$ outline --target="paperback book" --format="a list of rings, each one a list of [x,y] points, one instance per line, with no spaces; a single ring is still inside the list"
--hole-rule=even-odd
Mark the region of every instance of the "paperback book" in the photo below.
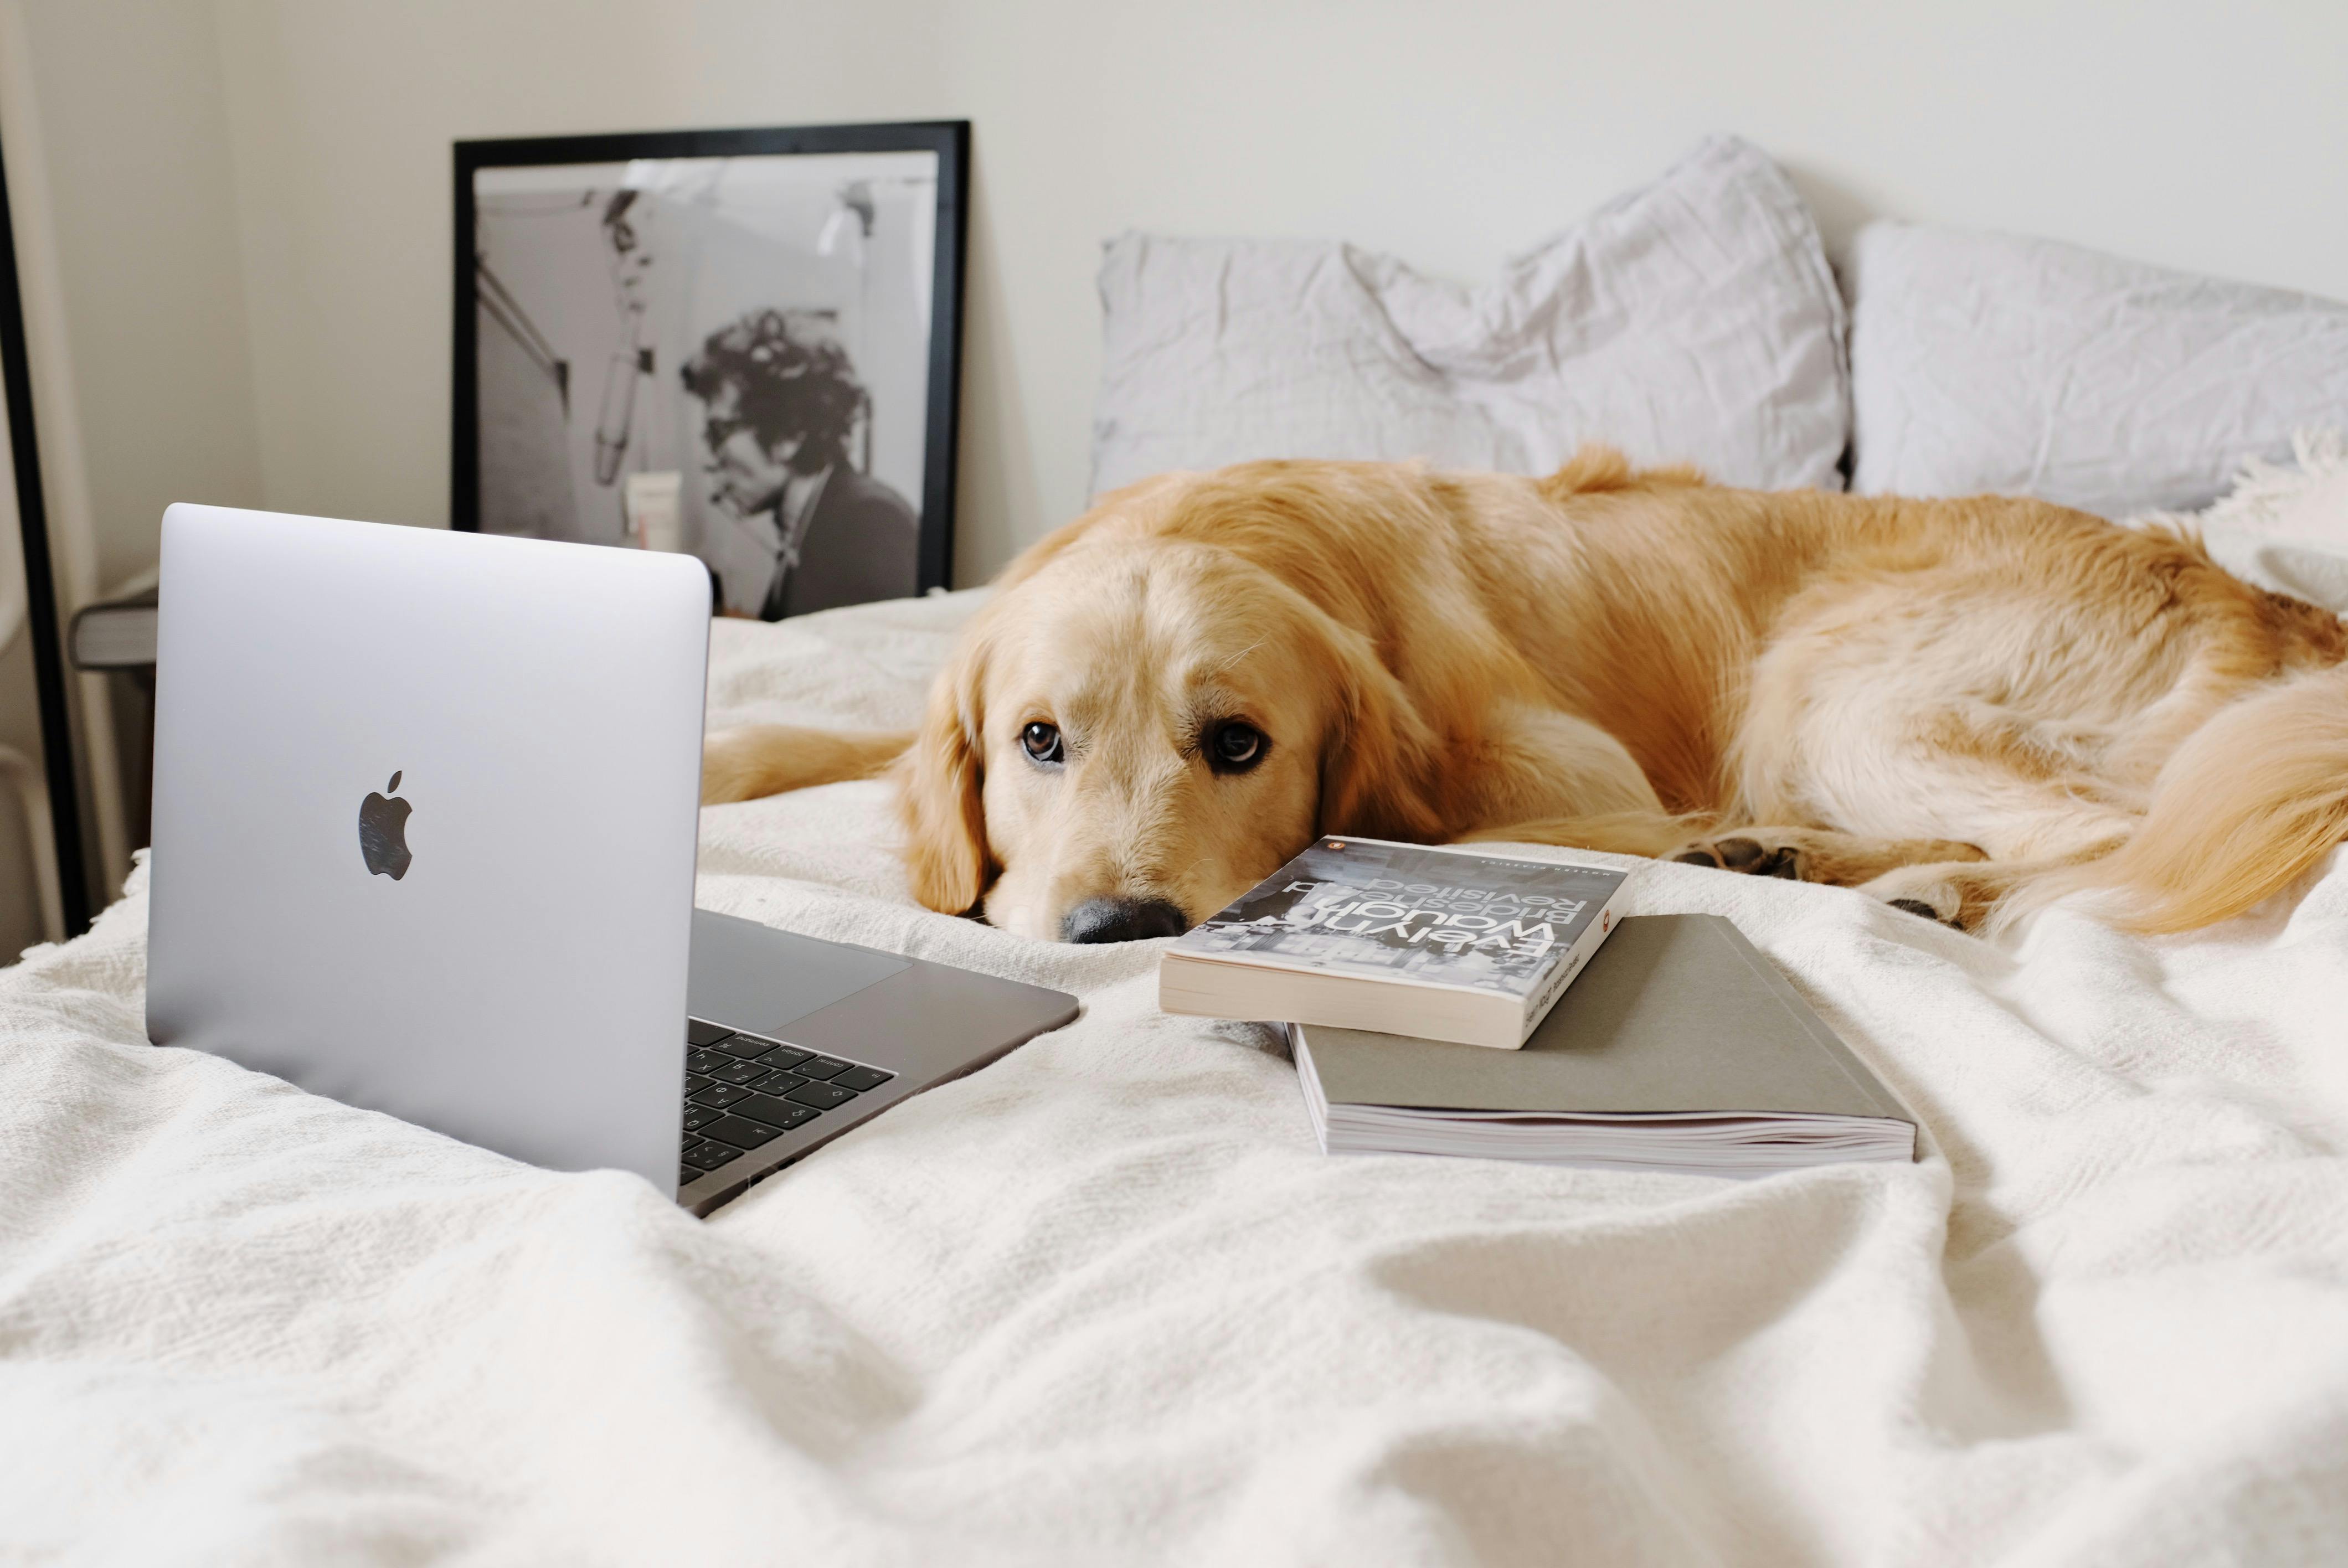
[[[1748,1176],[1828,1163],[1912,1160],[1916,1125],[1893,1095],[1730,921],[1713,915],[1674,915],[1630,917],[1519,1052],[1498,1053],[1390,1033],[1303,1023],[1288,1030],[1310,1121],[1325,1153],[1475,1156],[1577,1166]]]
[[[1324,837],[1231,906],[1179,939],[1160,960],[1160,1006],[1169,1012],[1394,1030],[1462,1044],[1514,1050],[1521,1045],[1616,925],[1627,874],[1600,866],[1550,863],[1354,837]]]

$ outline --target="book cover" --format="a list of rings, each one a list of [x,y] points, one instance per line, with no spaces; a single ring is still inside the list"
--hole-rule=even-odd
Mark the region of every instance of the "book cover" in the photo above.
[[[1730,920],[1712,915],[1673,915],[1628,918],[1519,1051],[1506,1053],[1349,1028],[1292,1024],[1289,1033],[1312,1122],[1325,1152],[1478,1155],[1546,1163],[1749,1174],[1846,1159],[1912,1159],[1914,1118]]]
[[[1328,837],[1318,840],[1280,871],[1179,940],[1174,950],[1200,958],[1463,989],[1506,997],[1541,1009],[1544,987],[1592,927],[1612,922],[1609,902],[1625,882],[1625,873],[1591,866],[1526,861],[1369,839]]]

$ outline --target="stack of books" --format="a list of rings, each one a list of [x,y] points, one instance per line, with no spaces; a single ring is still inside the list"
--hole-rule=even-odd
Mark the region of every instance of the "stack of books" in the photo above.
[[[136,669],[153,666],[157,659],[158,591],[152,586],[118,600],[88,605],[77,612],[70,625],[69,656],[76,668],[85,670]]]
[[[1160,1007],[1170,1012],[1285,1023],[1313,1127],[1324,1153],[1483,1156],[1555,1164],[1748,1176],[1838,1161],[1909,1161],[1916,1154],[1913,1118],[1728,919],[1702,914],[1622,917],[1624,872],[1350,837],[1328,837],[1174,944],[1160,961]]]

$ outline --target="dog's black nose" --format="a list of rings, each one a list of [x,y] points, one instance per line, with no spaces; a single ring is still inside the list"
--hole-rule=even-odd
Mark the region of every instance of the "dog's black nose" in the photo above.
[[[1180,909],[1166,899],[1143,899],[1096,897],[1076,906],[1063,917],[1063,939],[1072,943],[1109,943],[1181,935],[1189,924]]]

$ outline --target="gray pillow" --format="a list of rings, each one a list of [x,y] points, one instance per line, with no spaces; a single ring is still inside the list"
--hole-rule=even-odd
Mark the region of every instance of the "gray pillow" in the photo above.
[[[2149,508],[2199,509],[2222,493],[2245,456],[2286,457],[2296,428],[2348,424],[2348,305],[2297,293],[2170,272],[2047,241],[1879,222],[1859,231],[1847,268],[1854,396],[1854,489],[1931,497],[1981,493],[2029,494],[2116,518]]]
[[[1650,186],[1617,199],[1577,226],[1505,264],[1498,282],[1471,290],[1421,276],[1401,261],[1338,243],[1172,239],[1129,232],[1107,244],[1102,272],[1105,363],[1095,429],[1093,485],[1097,493],[1160,472],[1262,457],[1430,458],[1448,467],[1546,473],[1588,440],[1610,440],[1641,462],[1694,461],[1720,481],[1764,487],[1838,487],[1849,424],[1842,306],[1810,216],[1776,164],[1743,140],[1714,138]]]

